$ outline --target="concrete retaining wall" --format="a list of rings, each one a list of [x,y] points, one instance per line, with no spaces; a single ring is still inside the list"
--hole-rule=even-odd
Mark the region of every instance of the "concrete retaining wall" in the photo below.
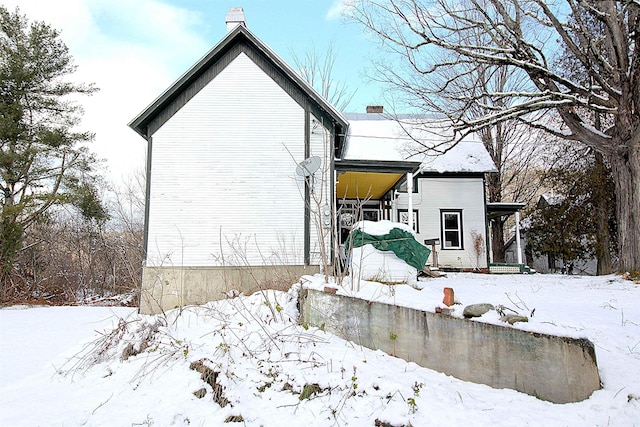
[[[556,403],[578,402],[587,398],[601,386],[593,343],[586,339],[575,339],[528,332],[505,326],[494,325],[396,306],[357,299],[314,290],[303,290],[300,299],[301,321],[317,327],[324,325],[325,330],[346,339],[372,349],[378,349],[424,367],[436,370],[464,380],[488,385],[495,388],[511,388]]]
[[[143,314],[154,314],[181,306],[204,303],[225,298],[227,292],[234,289],[245,294],[250,294],[260,289],[287,289],[301,277],[306,274],[316,274],[319,270],[319,266],[306,266],[293,265],[289,266],[256,266],[234,267],[144,267],[139,311]]]

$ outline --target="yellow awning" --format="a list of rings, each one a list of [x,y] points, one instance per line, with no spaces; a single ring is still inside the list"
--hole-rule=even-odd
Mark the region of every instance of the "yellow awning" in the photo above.
[[[368,199],[380,200],[403,176],[403,174],[397,173],[359,172],[344,172],[338,174],[338,181],[336,185],[336,197],[339,199]]]

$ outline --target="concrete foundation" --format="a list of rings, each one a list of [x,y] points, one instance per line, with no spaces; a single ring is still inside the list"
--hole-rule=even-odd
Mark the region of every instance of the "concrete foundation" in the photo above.
[[[308,274],[316,274],[319,270],[319,266],[306,266],[294,265],[290,266],[198,267],[144,267],[139,309],[141,314],[155,314],[181,306],[199,304],[203,304],[209,301],[224,299],[227,292],[234,290],[249,295],[260,289],[273,289],[286,290],[302,276]]]
[[[324,326],[325,330],[346,339],[372,349],[378,349],[417,364],[464,380],[488,385],[495,388],[508,388],[523,392],[554,403],[566,403],[584,400],[601,387],[593,343],[586,339],[576,339],[529,332],[507,327],[456,318],[450,316],[352,298],[314,290],[303,290],[300,299],[301,321],[316,327]]]

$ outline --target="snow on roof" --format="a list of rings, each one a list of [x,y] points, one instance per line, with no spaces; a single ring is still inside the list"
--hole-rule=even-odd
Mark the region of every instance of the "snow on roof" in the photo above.
[[[471,136],[464,139],[452,147],[445,134],[444,122],[434,118],[426,127],[424,117],[418,118],[414,116],[399,116],[395,118],[382,114],[366,114],[348,113],[344,115],[349,123],[347,148],[344,158],[350,160],[411,160],[422,161],[421,172],[497,172],[496,167],[483,144]],[[443,154],[437,154],[429,148],[436,148],[441,151],[447,149]]]
[[[448,151],[442,155],[427,157],[423,162],[421,166],[421,171],[450,172],[497,172],[496,166],[481,141],[469,141],[463,140],[454,146]]]
[[[374,120],[365,118],[365,120],[351,120],[348,114],[346,116],[349,123],[348,140],[348,146],[345,155],[345,159],[356,160],[396,160],[401,161],[407,159],[409,153],[403,153],[402,147],[411,140],[401,127],[389,120],[381,119]],[[369,114],[365,116],[370,116],[383,117],[380,114]]]
[[[548,205],[554,206],[559,205],[564,201],[566,197],[563,195],[551,193],[545,193],[540,196],[540,199],[545,201]]]

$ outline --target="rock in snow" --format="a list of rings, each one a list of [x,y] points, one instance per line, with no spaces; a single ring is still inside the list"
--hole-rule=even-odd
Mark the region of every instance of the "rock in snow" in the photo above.
[[[491,310],[495,310],[495,308],[492,304],[485,303],[481,304],[475,304],[469,305],[464,308],[463,315],[466,318],[480,317],[486,313]]]

